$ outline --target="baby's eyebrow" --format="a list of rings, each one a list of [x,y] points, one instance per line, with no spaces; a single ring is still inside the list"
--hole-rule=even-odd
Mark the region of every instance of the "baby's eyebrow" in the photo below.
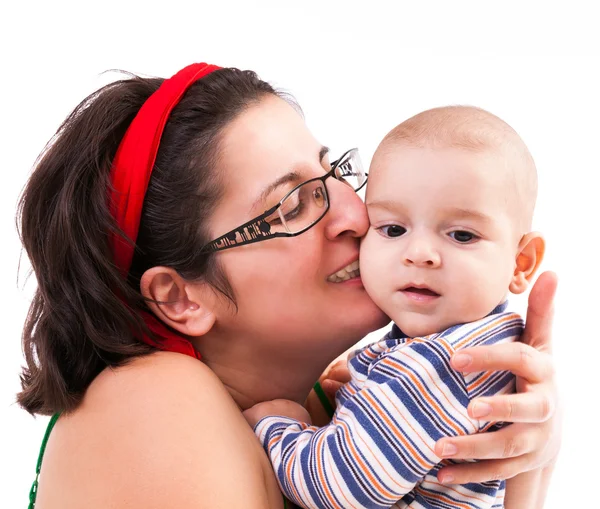
[[[473,219],[483,223],[489,224],[493,222],[491,217],[477,210],[457,207],[441,210],[444,217],[452,218],[453,220],[460,219]],[[367,201],[366,205],[369,208],[376,208],[386,210],[393,213],[396,213],[404,209],[401,203],[390,200],[379,200],[377,201]]]
[[[453,208],[446,211],[447,214],[453,218],[458,219],[475,219],[487,223],[491,223],[493,218],[479,211],[471,209],[461,208]]]
[[[369,207],[374,207],[388,210],[392,211],[397,210],[398,206],[398,203],[396,202],[391,201],[387,200],[380,200],[378,201],[367,201],[366,204]]]

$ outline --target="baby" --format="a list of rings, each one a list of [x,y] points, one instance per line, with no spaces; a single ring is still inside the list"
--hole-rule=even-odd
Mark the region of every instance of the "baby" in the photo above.
[[[524,328],[520,316],[506,312],[508,291],[517,294],[524,292],[542,260],[545,247],[541,234],[530,231],[537,190],[536,169],[530,153],[517,133],[499,118],[479,108],[456,106],[427,110],[398,125],[384,138],[373,157],[366,194],[370,228],[360,247],[360,271],[364,286],[376,304],[395,322],[390,333],[382,340],[356,353],[347,363],[353,379],[336,393],[337,408],[329,426],[318,428],[299,421],[293,407],[266,401],[245,412],[268,454],[286,497],[305,508],[387,508],[392,507],[447,508],[503,508],[504,481],[452,486],[439,484],[435,473],[448,462],[435,454],[434,445],[439,438],[477,433],[499,427],[501,423],[488,422],[474,410],[474,419],[467,414],[467,407],[474,398],[511,392],[515,381],[509,372],[488,372],[464,375],[451,369],[449,359],[459,349],[516,340]]]

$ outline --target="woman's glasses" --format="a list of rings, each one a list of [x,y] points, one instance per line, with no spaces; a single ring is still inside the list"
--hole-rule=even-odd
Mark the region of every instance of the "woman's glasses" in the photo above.
[[[274,206],[258,216],[208,243],[202,249],[203,251],[214,252],[277,237],[293,237],[305,232],[321,220],[328,210],[330,205],[329,197],[325,181],[332,176],[338,180],[347,184],[357,192],[366,184],[368,176],[365,172],[357,148],[346,151],[337,161],[332,162],[332,169],[323,176],[308,180],[300,184],[290,191]]]

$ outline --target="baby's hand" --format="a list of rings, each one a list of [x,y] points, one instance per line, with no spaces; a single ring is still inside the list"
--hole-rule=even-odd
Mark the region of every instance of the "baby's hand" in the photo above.
[[[309,413],[304,407],[297,403],[289,400],[281,399],[269,401],[259,403],[244,411],[243,414],[250,426],[253,427],[264,417],[274,415],[279,415],[292,418],[302,422],[311,424],[311,419]]]

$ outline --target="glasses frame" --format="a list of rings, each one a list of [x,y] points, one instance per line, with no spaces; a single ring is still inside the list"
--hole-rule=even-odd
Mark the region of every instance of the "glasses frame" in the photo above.
[[[336,176],[336,171],[340,165],[352,152],[358,152],[358,148],[354,148],[347,151],[333,163],[331,170],[322,176],[313,178],[300,183],[291,190],[274,206],[254,218],[211,241],[204,245],[202,249],[203,252],[216,252],[266,240],[279,237],[295,237],[305,232],[317,224],[325,215],[330,207],[330,203],[329,194],[325,180],[333,176],[338,180],[343,181],[343,176]],[[300,187],[315,181],[322,181],[326,200],[326,206],[321,216],[308,226],[297,232],[292,233],[286,232],[271,232],[269,223],[265,219],[281,207],[283,202]],[[354,191],[357,192],[366,185],[369,173],[365,172],[365,181]],[[243,240],[239,242],[231,239],[237,238],[238,234]],[[229,244],[222,246],[217,245],[224,240]]]

